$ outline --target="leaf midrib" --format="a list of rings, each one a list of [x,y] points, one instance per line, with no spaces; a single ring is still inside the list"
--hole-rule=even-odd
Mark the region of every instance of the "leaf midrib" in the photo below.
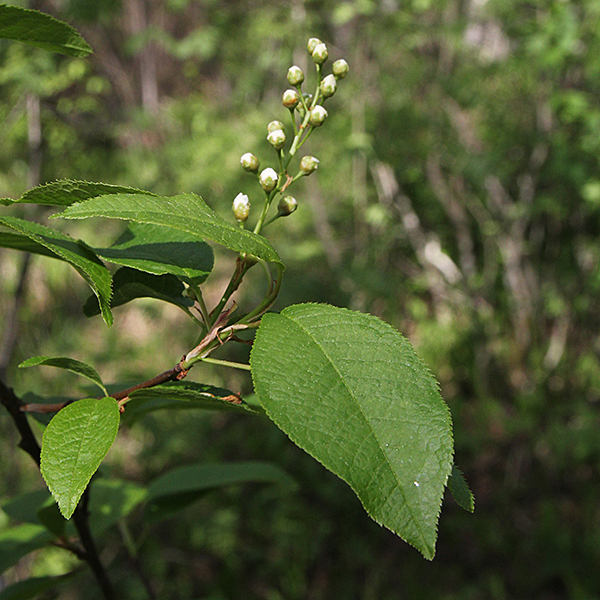
[[[83,445],[84,440],[87,436],[90,425],[92,421],[92,417],[95,417],[99,406],[100,405],[96,403],[94,407],[94,413],[92,416],[88,415],[87,422],[84,428],[84,434],[81,438],[77,451],[73,467],[71,471],[71,482],[73,479],[73,475],[75,472],[78,461],[81,454],[81,450]],[[72,491],[69,497],[69,508],[70,510],[71,501]],[[75,503],[77,504],[77,500]]]
[[[380,441],[368,418],[366,416],[360,404],[332,359],[322,346],[307,329],[299,322],[285,315],[291,321],[297,325],[309,338],[318,348],[326,358],[332,367],[350,396],[354,402],[373,436],[376,440],[391,473],[404,500],[404,503],[407,508],[411,518],[419,533],[425,546],[431,550],[423,532],[422,528],[415,516],[411,506],[407,499],[404,489],[399,480],[390,462],[389,458],[383,449]]]

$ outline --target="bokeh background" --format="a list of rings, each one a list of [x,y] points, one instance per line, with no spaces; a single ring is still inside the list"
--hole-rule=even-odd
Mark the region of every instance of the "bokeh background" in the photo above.
[[[309,0],[42,0],[26,4],[72,23],[95,50],[90,59],[63,58],[15,43],[0,42],[0,197],[17,197],[32,185],[66,177],[136,186],[165,195],[193,191],[229,219],[232,199],[242,190],[258,205],[261,193],[255,180],[238,166],[241,154],[252,150],[266,167],[275,157],[265,138],[267,122],[288,116],[280,103],[289,65],[311,69],[305,41],[315,35],[328,44],[331,59],[346,58],[351,71],[328,104],[329,120],[305,145],[321,161],[319,172],[297,185],[298,212],[269,226],[268,235],[288,266],[278,309],[292,302],[320,301],[376,314],[407,335],[439,380],[453,415],[457,462],[464,471],[478,502],[473,516],[446,497],[440,521],[437,556],[432,563],[369,519],[349,488],[296,447],[271,423],[258,417],[194,412],[153,414],[122,432],[106,463],[107,472],[142,483],[176,465],[225,460],[268,459],[290,473],[300,485],[296,491],[249,485],[211,492],[175,518],[147,529],[134,513],[129,529],[140,544],[139,559],[159,598],[176,599],[552,600],[600,598],[600,243],[600,0]],[[0,249],[0,370],[17,393],[65,394],[79,389],[80,380],[53,369],[17,370],[15,365],[32,355],[70,356],[93,364],[107,382],[140,381],[174,365],[195,339],[187,318],[153,300],[138,300],[116,311],[114,327],[84,317],[81,307],[90,293],[65,264]],[[0,498],[42,486],[38,472],[19,449],[11,421],[0,417]],[[147,597],[122,551],[124,532],[115,528],[101,544],[113,580],[131,599]],[[61,574],[73,564],[67,552],[50,548],[25,559],[4,576],[5,584],[32,575]],[[249,394],[252,384],[245,374],[202,366],[192,377]],[[52,222],[74,235],[110,243],[123,224]],[[206,284],[208,298],[219,296],[235,258],[217,250],[217,267]],[[62,590],[59,598],[95,598],[97,591],[83,581]],[[241,304],[261,292],[259,279],[239,298]],[[26,216],[43,222],[46,211],[29,207]]]

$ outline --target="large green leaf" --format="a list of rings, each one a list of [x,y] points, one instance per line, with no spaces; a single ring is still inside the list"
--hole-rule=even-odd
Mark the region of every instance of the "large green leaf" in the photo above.
[[[0,574],[13,565],[23,556],[33,551],[46,545],[55,536],[42,526],[29,523],[26,523],[21,525],[0,530]]]
[[[78,57],[84,57],[91,53],[92,49],[76,30],[69,25],[47,14],[34,10],[26,9],[10,5],[0,5],[0,38],[16,40],[50,51]]]
[[[156,275],[171,274],[191,284],[198,285],[204,282],[212,270],[214,261],[212,249],[208,244],[199,240],[197,235],[164,226],[135,223],[131,223],[128,229],[109,249],[95,249],[96,253],[107,261]]]
[[[111,301],[111,309],[120,306],[138,298],[155,298],[175,305],[181,308],[190,307],[194,303],[188,298],[183,296],[184,284],[176,277],[172,275],[154,275],[125,267],[117,270],[113,276],[113,295]],[[97,297],[91,296],[84,305],[83,310],[85,315],[89,317],[94,316],[100,313]]]
[[[127,404],[123,417],[129,421],[134,421],[150,412],[163,409],[177,409],[228,410],[248,412],[252,413],[257,412],[227,389],[189,381],[175,381],[144,389],[136,390],[129,395],[130,400]]]
[[[350,485],[374,520],[392,530],[418,549],[428,560],[434,557],[439,512],[443,493],[452,465],[453,447],[450,412],[440,396],[437,382],[404,337],[390,326],[376,317],[326,305],[308,304],[288,307],[280,314],[265,314],[256,336],[251,355],[251,364],[256,392],[266,412],[291,439]]]
[[[102,391],[104,395],[109,395],[99,375],[93,367],[75,359],[64,357],[55,357],[39,356],[30,358],[19,364],[19,368],[25,368],[35,366],[51,366],[71,371],[80,375],[94,382]]]
[[[57,257],[71,264],[86,281],[98,298],[102,311],[102,316],[108,325],[112,324],[112,315],[110,311],[111,285],[111,275],[105,266],[89,247],[82,242],[74,240],[67,235],[40,224],[14,217],[0,216],[0,224],[15,230],[31,239],[35,243],[47,248]]]
[[[92,476],[98,468],[115,439],[119,423],[119,409],[117,401],[112,398],[95,399],[91,398],[78,401],[64,408],[56,414],[45,429],[42,441],[41,462],[41,472],[64,517],[70,519],[80,499]]]
[[[267,240],[263,237],[231,224],[216,213],[198,196],[190,193],[169,197],[149,196],[145,194],[119,194],[95,198],[70,206],[63,213],[53,216],[74,219],[93,217],[119,218],[136,222],[167,226],[196,236],[200,239],[209,239],[237,252],[244,252],[268,261],[279,262],[279,257]]]
[[[207,490],[230,485],[246,483],[277,483],[295,487],[295,482],[288,474],[275,465],[268,463],[253,461],[241,461],[243,462],[189,465],[176,468],[155,479],[151,484],[148,490],[148,509],[151,520],[155,520],[166,517],[196,501]]]
[[[53,206],[66,206],[103,195],[120,194],[142,194],[153,196],[151,192],[125,186],[68,179],[62,179],[35,187],[27,191],[17,200],[6,198],[0,200],[0,204],[9,205],[17,203],[26,203]]]

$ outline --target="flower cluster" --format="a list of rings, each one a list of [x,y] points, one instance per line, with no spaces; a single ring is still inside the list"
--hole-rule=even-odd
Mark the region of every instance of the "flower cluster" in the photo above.
[[[346,77],[348,70],[348,64],[343,58],[333,62],[331,74],[323,75],[323,67],[329,57],[329,51],[325,43],[316,37],[308,40],[307,49],[315,65],[318,79],[314,94],[303,91],[302,86],[305,82],[305,75],[302,69],[295,65],[289,68],[286,76],[291,88],[284,91],[282,99],[283,106],[289,110],[294,134],[288,152],[284,151],[287,139],[284,124],[278,120],[271,121],[267,128],[267,139],[276,152],[278,161],[278,170],[268,167],[259,172],[260,162],[253,153],[244,153],[240,160],[242,167],[247,171],[256,175],[265,195],[265,201],[262,212],[254,229],[254,233],[259,233],[262,227],[280,217],[288,216],[296,210],[298,203],[294,197],[284,194],[289,186],[302,176],[310,175],[318,168],[319,160],[312,156],[306,155],[300,160],[298,172],[291,176],[288,171],[289,163],[314,129],[321,127],[328,117],[328,112],[323,106],[324,102],[336,93],[338,82]],[[243,226],[248,218],[250,207],[250,203],[247,196],[239,193],[232,206],[237,221]],[[277,206],[279,212],[269,221],[265,222],[268,211],[277,193],[281,196]]]

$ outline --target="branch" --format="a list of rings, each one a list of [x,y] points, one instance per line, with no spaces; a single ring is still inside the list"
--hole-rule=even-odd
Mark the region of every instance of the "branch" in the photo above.
[[[13,420],[18,431],[21,436],[18,446],[30,455],[39,467],[40,463],[40,447],[29,424],[26,415],[21,411],[22,405],[20,399],[15,395],[13,390],[7,386],[1,379],[0,381],[0,403],[6,408]]]

